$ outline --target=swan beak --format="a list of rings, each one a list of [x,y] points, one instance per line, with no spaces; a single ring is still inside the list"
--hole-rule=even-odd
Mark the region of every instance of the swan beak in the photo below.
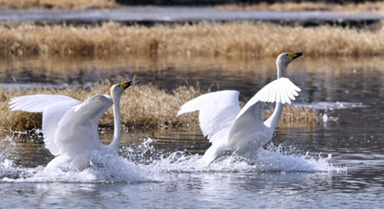
[[[292,59],[293,60],[303,55],[303,53],[302,52],[298,52],[296,53],[288,53],[288,57],[289,55]]]
[[[130,86],[132,85],[132,81],[131,81],[124,83],[120,83],[119,86],[125,89],[126,89]]]

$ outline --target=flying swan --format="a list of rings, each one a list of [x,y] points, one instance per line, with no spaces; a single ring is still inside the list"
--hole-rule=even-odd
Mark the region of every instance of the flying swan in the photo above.
[[[70,97],[62,95],[48,95],[42,94],[23,96],[13,98],[10,102],[10,109],[13,111],[19,110],[29,112],[43,112],[43,122],[42,127],[44,138],[45,146],[55,157],[47,166],[47,168],[51,167],[58,166],[71,170],[82,170],[91,165],[99,162],[105,155],[115,153],[120,145],[121,128],[120,115],[120,100],[122,93],[132,84],[130,82],[113,85],[110,90],[111,96],[107,95],[96,95],[91,97],[82,103]],[[113,104],[114,122],[114,133],[112,142],[107,147],[100,142],[98,135],[98,123],[104,113]]]
[[[288,79],[283,76],[289,63],[304,53],[283,53],[278,56],[276,61],[277,69],[277,79],[268,84],[252,97],[242,109],[240,109],[238,98],[240,92],[232,90],[225,90],[206,94],[198,97],[182,105],[177,115],[178,116],[182,114],[195,111],[199,111],[199,117],[200,127],[203,133],[213,145],[206,151],[202,159],[207,165],[219,157],[227,153],[233,153],[251,159],[257,152],[257,150],[267,143],[271,139],[282,113],[282,108],[283,104],[290,104],[295,98],[301,90]],[[263,121],[264,103],[276,103],[274,113],[265,121]]]

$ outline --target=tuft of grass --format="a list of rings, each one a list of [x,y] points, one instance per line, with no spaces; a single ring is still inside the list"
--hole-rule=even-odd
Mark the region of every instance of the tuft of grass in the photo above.
[[[115,8],[119,6],[114,0],[0,0],[0,9],[39,9],[43,8],[48,9],[96,9],[111,8]]]
[[[304,2],[278,2],[270,4],[265,2],[261,2],[257,4],[229,4],[217,6],[216,8],[222,10],[239,10],[254,11],[261,10],[282,11],[314,11],[318,10],[337,11],[384,11],[384,2],[382,1],[372,2],[354,3],[336,4],[332,3],[316,2],[308,2],[302,1]]]
[[[189,86],[182,86],[170,92],[167,92],[152,85],[135,85],[126,90],[121,99],[121,119],[123,127],[136,128],[169,128],[177,126],[198,126],[198,113],[186,114],[176,117],[176,114],[182,104],[202,94],[199,89]],[[0,130],[16,130],[20,131],[36,129],[41,129],[41,120],[42,118],[40,113],[28,113],[21,111],[10,112],[9,107],[9,102],[11,98],[23,95],[42,94],[57,94],[66,95],[82,101],[96,94],[108,94],[111,84],[95,84],[92,86],[87,86],[82,89],[72,89],[70,88],[59,90],[49,88],[35,89],[29,91],[18,89],[8,89],[0,88],[0,108],[2,119],[0,122]],[[318,121],[315,117],[319,117],[314,110],[289,107],[285,107],[283,113],[281,123],[305,123],[309,121]],[[100,122],[100,126],[107,127],[113,127],[113,113],[111,107],[102,118]],[[266,111],[266,116],[271,112]]]
[[[321,119],[319,114],[314,110],[310,108],[303,108],[292,106],[285,106],[283,109],[282,115],[279,122],[279,125],[290,124],[298,123],[303,124],[313,123],[317,123],[321,122],[320,118]],[[274,109],[270,109],[265,111],[264,118],[266,119],[272,115]]]
[[[181,117],[176,118],[176,114],[180,106],[187,101],[199,95],[200,91],[192,87],[188,87],[182,86],[170,92],[166,92],[152,85],[136,85],[127,89],[121,98],[121,115],[123,127],[145,127],[160,128],[166,126],[170,127],[177,126],[196,120],[193,116]],[[8,89],[0,88],[0,100],[1,98],[0,108],[3,120],[0,121],[0,126],[5,130],[28,130],[41,128],[41,114],[37,113],[28,113],[21,111],[10,112],[9,107],[9,102],[11,98],[23,95],[42,94],[57,94],[66,95],[74,98],[83,101],[92,96],[98,94],[108,94],[111,84],[95,84],[92,86],[87,86],[82,89],[74,89],[68,88],[59,90],[48,88],[28,90]],[[103,117],[100,122],[100,126],[113,127],[113,113],[111,107]]]
[[[99,26],[92,27],[88,26],[46,25],[42,26],[28,23],[13,26],[5,25],[0,25],[0,56],[5,57],[10,56],[28,56],[35,55],[50,56],[55,55],[68,57],[85,56],[107,57],[112,56],[143,56],[147,57],[170,56],[180,56],[193,57],[197,56],[210,57],[242,58],[253,57],[275,57],[283,51],[304,51],[306,56],[369,56],[384,55],[384,30],[361,30],[328,26],[323,26],[307,28],[300,26],[282,26],[266,23],[239,22],[221,23],[211,23],[205,22],[191,25],[180,25],[174,26],[158,25],[153,27],[137,26],[127,26],[116,23],[105,23]]]

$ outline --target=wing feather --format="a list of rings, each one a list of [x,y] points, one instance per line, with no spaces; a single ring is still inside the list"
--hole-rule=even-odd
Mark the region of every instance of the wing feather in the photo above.
[[[287,94],[290,100],[295,100],[295,97],[293,91],[294,93],[294,91],[290,85],[288,85],[287,88],[286,92],[287,90]]]
[[[16,97],[10,100],[10,109],[13,111],[19,110],[23,111],[32,112],[43,112],[45,107],[52,105],[54,103],[62,102],[67,101],[78,101],[70,97],[62,95],[52,95],[38,94],[36,95],[31,95]]]
[[[52,154],[56,156],[61,154],[61,149],[56,145],[55,140],[55,135],[59,122],[68,110],[75,106],[80,104],[80,102],[76,100],[74,101],[64,101],[59,103],[55,103],[51,105],[46,107],[43,112],[43,122],[42,126],[44,137],[45,146],[51,153]]]
[[[253,135],[251,133],[262,132],[266,127],[263,120],[264,104],[266,102],[280,102],[283,104],[290,104],[293,99],[289,96],[290,94],[297,96],[300,89],[296,86],[287,78],[280,78],[268,84],[263,88],[253,97],[249,101],[239,113],[236,118],[229,133],[228,139],[232,142],[239,140],[248,140],[245,136]],[[291,93],[289,91],[290,87],[292,89]]]
[[[19,110],[29,112],[43,112],[42,128],[44,136],[45,147],[54,155],[56,156],[61,154],[60,148],[56,145],[54,140],[57,127],[60,120],[67,111],[74,106],[75,106],[81,103],[79,101],[67,96],[61,95],[52,95],[39,94],[35,95],[31,95],[16,97],[11,99],[10,106],[11,110],[14,111]]]
[[[237,91],[223,90],[225,91],[220,91],[206,94],[198,97],[182,105],[177,115],[180,115],[189,112],[195,111],[199,110],[199,117],[200,127],[203,133],[212,143],[219,140],[223,139],[229,132],[231,126],[236,116],[240,111],[239,101],[238,100],[239,92]]]
[[[263,88],[250,100],[254,103],[258,101],[265,102],[269,102],[273,103],[276,102],[280,102],[283,104],[290,104],[292,100],[296,99],[295,98],[291,96],[298,96],[298,92],[302,91],[287,78],[280,78],[268,84]]]
[[[61,148],[61,153],[64,153],[68,155],[100,149],[102,145],[99,139],[97,130],[99,121],[105,112],[113,103],[113,101],[110,96],[106,95],[95,95],[82,103],[78,105],[73,107],[69,110],[66,113],[62,118],[59,123],[55,135],[55,142],[57,146]]]

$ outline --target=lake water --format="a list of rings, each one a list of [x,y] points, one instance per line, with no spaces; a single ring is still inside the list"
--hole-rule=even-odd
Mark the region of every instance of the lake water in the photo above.
[[[166,130],[147,130],[124,133],[119,157],[106,157],[107,165],[102,168],[91,168],[78,172],[44,169],[52,157],[38,138],[18,133],[8,133],[0,143],[0,196],[3,201],[0,208],[96,208],[128,207],[133,208],[345,208],[382,208],[384,204],[384,104],[384,62],[379,58],[308,58],[304,56],[291,64],[286,75],[303,90],[294,105],[314,108],[320,113],[325,113],[329,119],[326,123],[310,124],[293,124],[279,126],[272,141],[274,145],[261,152],[256,162],[252,165],[234,156],[225,157],[207,167],[198,161],[209,145],[197,127]],[[241,91],[240,100],[246,101],[276,76],[274,59],[239,60],[192,58],[165,58],[154,59],[120,58],[103,60],[89,59],[7,59],[0,64],[0,80],[4,89],[17,85],[21,88],[35,88],[41,86],[63,87],[67,85],[75,87],[108,79],[114,81],[121,77],[133,77],[143,84],[150,83],[168,90],[184,84],[199,85],[201,90],[234,89]],[[112,139],[110,131],[99,133],[105,143]]]

